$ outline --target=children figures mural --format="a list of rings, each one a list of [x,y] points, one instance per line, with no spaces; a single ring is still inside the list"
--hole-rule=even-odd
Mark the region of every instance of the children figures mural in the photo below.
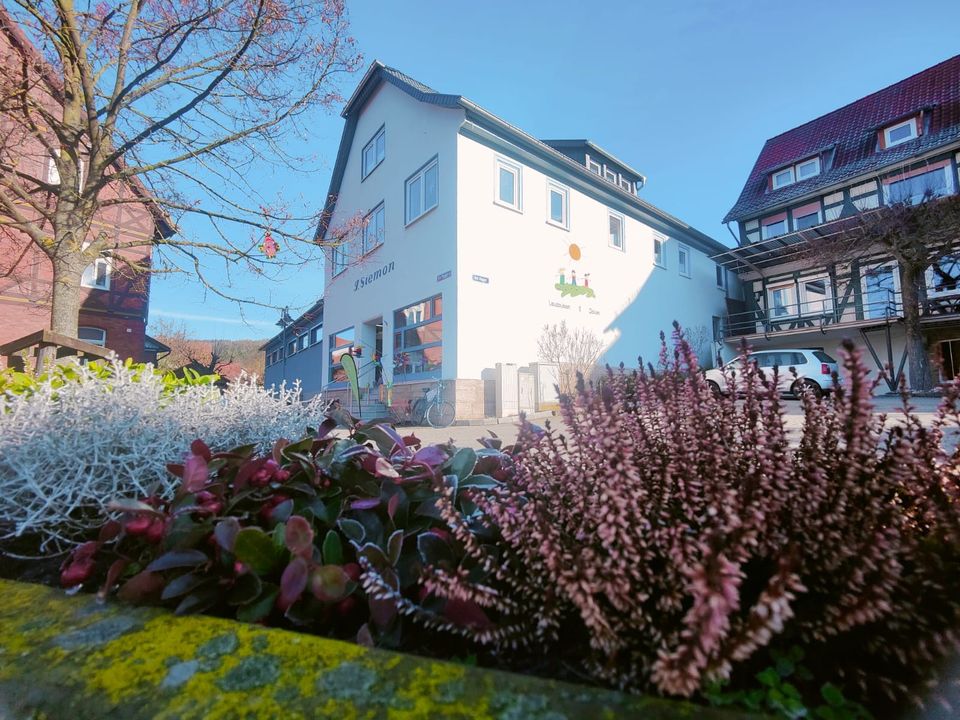
[[[566,272],[566,268],[560,268],[558,272],[559,278],[559,282],[555,284],[555,288],[560,291],[561,297],[574,296],[584,296],[590,298],[595,297],[594,289],[589,287],[589,281],[590,273],[585,273],[581,275],[582,284],[578,284],[577,272],[576,268],[571,268],[568,283]],[[568,246],[567,253],[570,259],[576,262],[580,260],[582,256],[580,248],[577,244],[573,243]]]

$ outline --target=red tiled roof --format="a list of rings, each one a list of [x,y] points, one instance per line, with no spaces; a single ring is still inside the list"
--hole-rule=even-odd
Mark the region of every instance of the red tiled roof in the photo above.
[[[916,155],[960,139],[960,54],[892,85],[770,139],[765,143],[737,202],[723,221],[750,219],[758,213],[781,206],[817,190],[859,175],[903,162]],[[925,132],[918,138],[881,151],[877,146],[877,130],[921,111],[924,115]],[[824,152],[821,175],[768,192],[768,179],[772,171]]]

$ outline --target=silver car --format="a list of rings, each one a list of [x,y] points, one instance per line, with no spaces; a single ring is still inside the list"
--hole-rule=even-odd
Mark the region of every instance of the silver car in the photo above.
[[[748,356],[748,360],[755,363],[762,375],[772,380],[776,367],[778,386],[781,392],[788,393],[799,399],[802,390],[808,390],[818,397],[833,389],[833,375],[838,372],[838,364],[830,355],[819,349],[793,348],[751,352]],[[742,363],[742,355],[729,362],[721,369],[713,369],[706,371],[705,376],[708,383],[715,393],[727,392],[727,381],[724,374],[732,374],[737,385]]]

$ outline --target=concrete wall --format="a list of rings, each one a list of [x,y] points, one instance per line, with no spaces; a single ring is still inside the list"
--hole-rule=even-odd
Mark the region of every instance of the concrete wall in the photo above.
[[[725,314],[725,291],[716,287],[715,265],[706,254],[690,246],[691,271],[689,279],[678,272],[678,239],[666,237],[664,269],[654,264],[654,229],[625,213],[624,250],[610,247],[607,205],[565,183],[569,190],[569,230],[548,223],[547,182],[551,175],[463,134],[458,139],[458,176],[459,190],[457,283],[459,296],[457,326],[469,330],[459,337],[457,377],[479,378],[483,370],[504,362],[526,365],[538,359],[537,340],[546,324],[566,323],[602,334],[606,347],[603,361],[636,366],[638,354],[650,358],[658,352],[660,330],[669,331],[672,321],[711,328],[711,317]],[[495,204],[496,160],[499,156],[522,165],[521,212]],[[562,270],[567,284],[575,270],[580,286],[586,273],[595,296],[564,297],[556,287]],[[570,253],[573,244],[579,249],[579,260]]]
[[[365,349],[361,364],[369,362],[373,351],[373,325],[362,327],[365,322],[383,321],[384,380],[393,380],[393,311],[441,293],[443,297],[443,341],[442,377],[455,378],[457,297],[453,279],[437,279],[455,268],[456,247],[457,181],[456,130],[463,118],[463,112],[420,103],[393,86],[384,83],[371,98],[359,118],[331,228],[339,227],[357,212],[364,214],[383,201],[385,213],[385,237],[382,245],[339,275],[331,278],[331,263],[327,261],[324,318],[325,348],[332,334],[354,326]],[[439,206],[405,227],[405,180],[436,155],[439,162]],[[385,160],[361,182],[361,150],[383,124],[386,131]],[[324,352],[323,377],[326,382],[329,371],[329,354]]]

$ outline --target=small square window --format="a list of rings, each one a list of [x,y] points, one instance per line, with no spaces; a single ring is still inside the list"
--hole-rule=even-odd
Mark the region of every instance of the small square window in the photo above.
[[[599,176],[602,176],[602,170],[601,165],[587,155],[586,158],[586,165],[588,170],[593,173]]]
[[[569,227],[568,222],[568,214],[569,192],[567,188],[553,183],[548,182],[547,188],[548,208],[548,222],[559,227],[567,229]]]
[[[630,181],[626,178],[621,175],[619,178],[619,184],[620,188],[629,193],[632,193],[632,185]]]
[[[654,235],[653,243],[654,245],[654,264],[660,267],[666,267],[664,251],[665,239]]]
[[[362,178],[366,178],[383,160],[385,156],[385,127],[381,127],[374,136],[363,149],[362,158]]]
[[[302,351],[306,349],[308,345],[308,335],[304,334],[299,337],[298,342],[298,350]]]
[[[297,340],[295,339],[288,343],[287,348],[287,355],[290,356],[296,353],[297,349]]]
[[[617,174],[611,169],[604,166],[604,179],[612,183],[617,184]]]
[[[520,211],[522,190],[521,185],[521,168],[516,164],[497,158],[496,165],[497,175],[496,179],[497,185],[495,199],[496,203],[514,210]]]
[[[813,177],[820,174],[820,163],[819,158],[812,158],[812,159],[799,163],[796,167],[796,176],[798,181]]]
[[[782,219],[774,222],[766,223],[762,225],[762,237],[764,240],[786,234],[788,230],[786,217]]]
[[[816,225],[820,224],[820,215],[819,211],[814,211],[816,212],[806,214],[795,218],[794,219],[795,230],[801,230],[816,226]]]
[[[774,173],[772,182],[774,190],[785,186],[795,182],[794,171],[794,167],[790,167],[775,173]]]
[[[916,119],[911,117],[911,119],[884,129],[885,143],[885,147],[890,147],[912,140],[918,136],[917,130]]]
[[[385,218],[383,202],[379,206],[366,216],[362,236],[362,251],[364,255],[368,253],[383,243],[384,237],[384,222]]]
[[[620,250],[624,250],[624,232],[623,228],[624,224],[624,220],[622,216],[610,212],[609,217],[609,242],[610,246]]]
[[[691,260],[690,249],[684,245],[678,245],[678,269],[680,274],[685,277],[691,277]]]
[[[408,225],[438,205],[438,161],[435,157],[407,180],[405,186],[406,225]]]
[[[318,325],[311,329],[310,334],[310,344],[314,345],[322,341],[322,325]]]

